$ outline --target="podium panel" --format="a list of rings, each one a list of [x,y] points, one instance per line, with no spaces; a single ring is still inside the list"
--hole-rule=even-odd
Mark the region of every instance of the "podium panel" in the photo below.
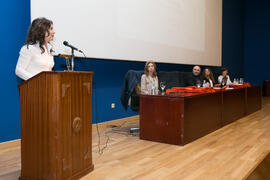
[[[20,179],[24,180],[43,179],[57,180],[70,179],[77,179],[93,170],[92,157],[92,80],[93,72],[43,72],[19,85],[20,97],[21,119],[21,174]]]

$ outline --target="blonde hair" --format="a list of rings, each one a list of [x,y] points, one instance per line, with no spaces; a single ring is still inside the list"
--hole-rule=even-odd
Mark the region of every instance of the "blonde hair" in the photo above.
[[[149,75],[148,66],[149,64],[153,64],[154,68],[153,76],[156,77],[157,76],[156,69],[156,65],[154,61],[147,61],[145,65],[144,72],[147,76]]]

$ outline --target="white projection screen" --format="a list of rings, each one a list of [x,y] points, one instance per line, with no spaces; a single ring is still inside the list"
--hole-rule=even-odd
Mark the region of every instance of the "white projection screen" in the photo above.
[[[56,53],[66,54],[70,54],[70,48],[63,46],[63,41],[67,41],[74,46],[84,51],[86,57],[119,60],[143,61],[152,60],[158,62],[182,64],[194,64],[216,66],[221,66],[222,32],[222,0],[31,0],[31,18],[32,20],[38,17],[45,17],[54,21],[55,37],[53,44]],[[75,53],[76,56],[83,57],[81,53]]]

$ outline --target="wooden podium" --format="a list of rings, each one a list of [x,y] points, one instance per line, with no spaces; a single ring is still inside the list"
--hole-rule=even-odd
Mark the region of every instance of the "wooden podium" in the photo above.
[[[21,175],[19,179],[24,180],[32,180],[36,179],[53,180],[76,179],[92,171],[94,167],[92,163],[92,80],[93,72],[43,72],[19,85],[21,118]]]

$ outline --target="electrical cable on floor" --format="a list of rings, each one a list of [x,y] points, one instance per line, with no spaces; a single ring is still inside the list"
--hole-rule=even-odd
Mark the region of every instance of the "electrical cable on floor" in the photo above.
[[[107,148],[107,144],[108,144],[110,138],[108,136],[107,138],[105,146],[102,148],[101,147],[100,137],[100,133],[98,125],[99,124],[98,119],[97,103],[96,87],[95,81],[94,83],[93,81],[94,87],[94,99],[95,105],[96,121],[96,127],[98,138],[98,151],[99,155],[102,155],[104,150],[105,149]]]
[[[125,130],[121,129],[123,126],[127,121],[124,122],[120,125],[119,126],[115,125],[112,125],[108,126],[112,129],[109,129],[111,130],[104,132],[108,134],[109,133],[113,133],[129,136],[129,135],[133,136],[137,136],[139,135],[138,131],[137,133],[132,133],[129,129],[128,131],[124,129]]]
[[[96,86],[95,82],[93,82],[94,86],[94,99],[95,105],[96,121],[96,126],[98,138],[98,154],[101,156],[106,148],[108,148],[108,144],[110,140],[110,136],[107,134],[111,133],[115,133],[128,136],[128,135],[137,136],[139,135],[135,133],[126,132],[120,129],[126,122],[126,121],[124,122],[120,125],[119,126],[115,125],[111,125],[110,129],[109,131],[105,131],[104,135],[106,138],[106,142],[104,146],[104,147],[101,148],[101,140],[99,128],[98,123],[99,125],[98,118],[97,103]]]

